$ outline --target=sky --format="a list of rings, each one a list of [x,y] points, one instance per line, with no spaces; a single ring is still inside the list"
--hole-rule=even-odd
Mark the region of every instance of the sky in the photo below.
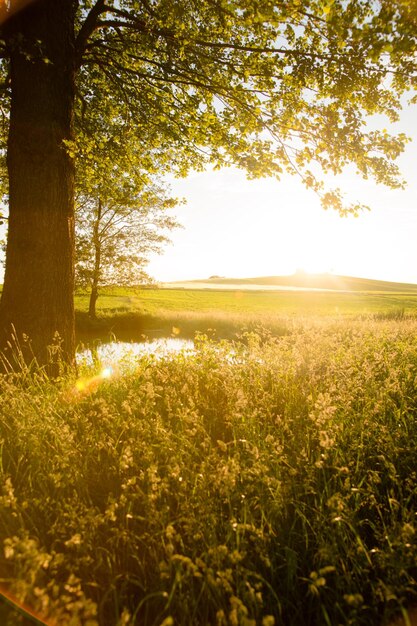
[[[248,181],[244,172],[234,169],[193,173],[184,179],[170,181],[173,195],[186,198],[187,204],[177,208],[175,214],[184,228],[171,233],[172,244],[166,247],[163,254],[151,258],[147,269],[151,276],[161,282],[208,278],[213,275],[238,278],[291,274],[300,269],[309,272],[326,272],[342,275],[417,283],[417,106],[405,108],[398,123],[391,125],[382,120],[383,127],[395,132],[404,132],[413,139],[397,162],[408,184],[405,190],[391,190],[370,180],[364,181],[350,169],[336,182],[346,192],[346,200],[363,202],[373,209],[357,217],[342,218],[332,210],[324,211],[316,194],[304,188],[298,177],[287,175],[280,181],[271,178]],[[328,184],[336,186],[331,177]]]
[[[359,201],[370,206],[372,210],[357,217],[341,218],[335,211],[323,211],[318,197],[310,190],[306,190],[297,176],[285,175],[281,181],[269,178],[248,181],[244,172],[236,169],[191,173],[186,179],[170,179],[172,195],[186,199],[186,204],[176,208],[175,213],[183,228],[170,233],[172,244],[165,247],[162,255],[152,255],[147,271],[158,282],[182,281],[207,278],[214,275],[240,278],[261,276],[288,275],[300,270],[312,273],[324,272],[342,275],[393,281],[417,283],[417,105],[405,108],[398,123],[391,125],[382,120],[380,124],[394,132],[404,132],[413,139],[397,162],[408,184],[405,190],[391,190],[370,180],[364,181],[350,169],[335,182],[344,190],[348,201]],[[329,179],[329,186],[336,186],[334,181]],[[4,276],[0,266],[0,283]]]

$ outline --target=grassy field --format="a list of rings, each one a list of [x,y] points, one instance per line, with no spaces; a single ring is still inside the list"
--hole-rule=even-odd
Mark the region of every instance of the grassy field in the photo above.
[[[130,374],[105,378],[64,379],[54,383],[28,376],[1,379],[0,412],[1,463],[0,468],[0,563],[1,581],[8,591],[53,624],[72,626],[322,626],[382,626],[417,602],[417,320],[324,319],[306,324],[299,320],[285,337],[271,338],[247,337],[246,344],[197,342],[196,353],[138,360]],[[19,624],[17,615],[4,613],[2,623]]]
[[[98,300],[99,323],[92,323],[88,318],[88,295],[80,293],[76,295],[77,323],[79,336],[99,334],[104,337],[110,330],[119,336],[135,339],[142,333],[169,334],[174,326],[182,336],[193,336],[196,331],[205,332],[208,328],[215,329],[218,336],[227,338],[244,329],[252,330],[260,326],[267,326],[280,335],[295,319],[316,317],[325,318],[355,318],[416,316],[417,312],[417,294],[408,293],[376,292],[339,293],[335,292],[296,292],[196,290],[190,289],[119,289],[105,290]]]
[[[417,315],[417,297],[404,293],[257,292],[154,289],[113,289],[100,296],[98,322],[88,320],[86,294],[76,295],[79,334],[105,338],[110,331],[134,340],[141,333],[193,335],[196,330],[216,329],[218,337],[244,333],[243,342],[196,340],[196,351],[157,358],[149,354],[134,361],[126,374],[88,369],[53,382],[29,373],[0,379],[0,590],[35,612],[38,618],[24,619],[7,605],[0,603],[0,623],[9,626],[46,623],[53,626],[386,626],[400,615],[407,626],[407,609],[417,606]]]

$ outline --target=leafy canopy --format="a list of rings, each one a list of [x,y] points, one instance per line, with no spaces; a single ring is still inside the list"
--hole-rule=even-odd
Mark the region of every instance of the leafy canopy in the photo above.
[[[408,141],[403,133],[393,137],[385,130],[368,130],[367,116],[383,114],[391,121],[397,121],[401,95],[415,89],[417,83],[416,60],[417,14],[415,0],[201,0],[79,0],[76,27],[77,93],[77,145],[68,146],[72,154],[86,154],[85,133],[80,131],[80,121],[90,118],[99,102],[108,124],[126,128],[142,147],[142,170],[150,172],[170,170],[184,176],[191,168],[201,169],[211,162],[217,167],[234,165],[245,169],[250,177],[270,175],[279,177],[286,171],[300,174],[305,185],[319,192],[324,206],[333,206],[340,211],[357,210],[358,206],[344,207],[339,190],[325,191],[320,180],[321,172],[338,174],[351,162],[362,176],[393,187],[404,185],[394,162]],[[8,53],[5,42],[0,41],[2,95],[0,147],[4,156],[8,117]],[[22,42],[28,55],[50,62],[40,39],[35,42]],[[106,147],[101,131],[88,140]],[[6,11],[21,5],[15,0]]]
[[[338,174],[352,161],[361,175],[393,187],[403,185],[394,161],[403,149],[407,140],[403,133],[393,137],[384,130],[367,130],[365,123],[368,115],[385,114],[391,122],[397,120],[401,95],[416,85],[416,12],[412,1],[324,0],[209,0],[196,2],[163,0],[98,0],[80,2],[77,44],[79,71],[78,88],[80,106],[87,116],[98,99],[107,100],[114,112],[110,121],[123,122],[146,148],[149,155],[158,153],[158,167],[172,169],[182,176],[191,168],[202,169],[209,161],[220,167],[234,164],[247,170],[249,176],[280,175],[285,171],[298,172],[306,185],[321,193],[323,204],[344,211],[339,191],[324,192],[317,171]],[[149,158],[145,166],[152,171],[153,161]]]

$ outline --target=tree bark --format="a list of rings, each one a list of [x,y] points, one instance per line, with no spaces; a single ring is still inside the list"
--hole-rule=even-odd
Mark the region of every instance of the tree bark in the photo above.
[[[89,316],[92,320],[97,318],[96,311],[96,304],[98,297],[98,291],[97,287],[94,283],[91,288],[89,303]]]
[[[72,365],[75,359],[74,305],[73,301],[74,279],[74,165],[66,150],[64,142],[73,138],[73,115],[75,84],[75,41],[74,28],[76,0],[36,0],[11,18],[3,28],[10,58],[11,88],[10,130],[8,140],[7,162],[9,177],[9,225],[3,293],[0,304],[0,350],[12,364],[17,349],[26,364],[35,357],[40,365],[55,363],[60,359]]]
[[[98,288],[100,279],[101,267],[101,247],[100,232],[99,232],[102,216],[102,201],[100,197],[98,200],[97,211],[93,228],[94,259],[94,264],[91,283],[91,289],[89,305],[89,317],[92,319],[96,319],[96,304],[98,297]]]

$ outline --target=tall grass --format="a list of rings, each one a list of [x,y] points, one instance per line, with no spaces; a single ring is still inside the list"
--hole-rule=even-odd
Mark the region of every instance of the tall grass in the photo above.
[[[199,338],[195,354],[141,358],[131,374],[81,385],[66,377],[58,383],[2,378],[0,404],[1,476],[0,517],[0,578],[11,592],[56,624],[169,626],[378,625],[417,602],[417,323],[406,319],[298,324],[282,338],[248,333],[245,344],[215,343]]]

